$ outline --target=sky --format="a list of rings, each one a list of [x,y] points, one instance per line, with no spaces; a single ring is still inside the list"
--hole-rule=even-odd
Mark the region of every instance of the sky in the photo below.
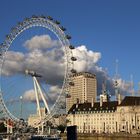
[[[110,77],[109,81],[114,77],[115,73],[115,64],[116,58],[118,61],[118,71],[121,80],[130,81],[130,75],[133,75],[134,85],[135,90],[138,90],[138,83],[140,80],[140,69],[139,62],[140,40],[140,1],[138,0],[80,0],[72,0],[68,1],[64,0],[21,0],[23,1],[15,0],[0,0],[0,42],[3,42],[6,34],[10,33],[10,29],[15,26],[17,22],[21,21],[26,17],[30,17],[33,15],[42,15],[51,16],[55,19],[60,21],[63,26],[67,28],[66,33],[72,36],[70,43],[77,47],[77,52],[73,52],[79,59],[79,67],[76,68],[79,70],[87,70],[97,73],[99,79],[102,74],[102,80],[104,75]],[[87,60],[88,66],[84,64],[83,59]],[[30,34],[28,40],[32,41]],[[24,43],[27,38],[25,33]],[[34,31],[35,34],[39,32]],[[95,67],[95,64],[99,66]],[[84,69],[83,67],[89,67]],[[105,75],[104,72],[108,72]],[[43,33],[45,31],[40,31]],[[38,33],[38,38],[40,37]],[[21,40],[22,44],[24,42]],[[12,55],[17,55],[16,53]],[[18,44],[18,42],[14,44]]]
[[[119,0],[115,1],[109,0],[81,0],[73,0],[69,1],[63,0],[59,1],[55,0],[26,0],[22,1],[16,0],[1,0],[0,9],[0,15],[1,19],[0,26],[0,41],[3,42],[5,35],[10,32],[10,28],[16,25],[16,23],[22,20],[26,17],[30,17],[34,14],[38,15],[42,14],[46,15],[50,15],[61,22],[67,29],[67,31],[72,37],[71,41],[75,46],[82,45],[86,45],[88,49],[94,51],[101,52],[102,57],[99,63],[103,68],[107,68],[109,75],[113,76],[115,72],[115,60],[118,59],[119,61],[119,73],[123,79],[128,80],[130,79],[130,75],[133,74],[134,79],[135,83],[135,87],[138,87],[137,83],[140,81],[139,76],[140,78],[140,68],[138,62],[139,57],[140,41],[140,10],[139,8],[140,4],[139,0]]]

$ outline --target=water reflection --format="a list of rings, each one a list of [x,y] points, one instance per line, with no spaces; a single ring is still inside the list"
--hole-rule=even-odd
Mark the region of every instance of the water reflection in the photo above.
[[[101,136],[97,136],[99,137],[78,137],[78,140],[140,140],[140,136],[138,137],[124,137],[120,136],[116,137],[116,136],[107,137],[103,136],[105,137]]]

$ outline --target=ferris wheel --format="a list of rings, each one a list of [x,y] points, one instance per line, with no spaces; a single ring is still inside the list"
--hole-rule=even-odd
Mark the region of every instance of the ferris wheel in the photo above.
[[[69,86],[73,86],[73,82],[71,80],[70,76],[74,73],[76,73],[76,70],[72,67],[74,66],[74,62],[77,59],[73,56],[72,51],[72,50],[76,48],[74,46],[70,44],[69,39],[70,41],[71,37],[72,36],[66,35],[64,31],[67,30],[62,26],[61,26],[59,21],[53,19],[52,17],[48,16],[49,17],[41,16],[36,16],[34,15],[30,18],[26,18],[21,22],[18,23],[15,27],[11,29],[11,32],[7,35],[5,40],[0,46],[0,67],[1,71],[0,73],[1,77],[0,90],[0,99],[1,113],[3,113],[4,117],[8,119],[12,120],[15,122],[20,122],[20,118],[17,114],[17,116],[10,110],[12,106],[9,102],[9,106],[11,107],[7,107],[7,100],[9,100],[8,95],[8,94],[12,93],[12,90],[8,89],[9,84],[4,81],[8,81],[11,77],[12,79],[16,74],[16,79],[19,75],[26,79],[26,76],[30,76],[32,78],[33,82],[36,100],[36,106],[39,112],[39,113],[41,117],[40,106],[40,101],[42,105],[44,103],[45,107],[47,111],[46,116],[39,121],[46,121],[51,119],[55,114],[59,114],[62,110],[66,110],[65,100],[69,95]],[[63,80],[62,82],[61,89],[54,103],[50,106],[49,106],[46,98],[41,88],[41,84],[46,82],[42,81],[45,80],[40,78],[44,76],[44,75],[31,68],[30,69],[30,64],[26,69],[26,64],[23,71],[18,73],[13,73],[15,74],[11,76],[2,74],[4,73],[4,66],[9,64],[4,62],[6,62],[8,53],[11,46],[14,42],[16,38],[22,34],[25,31],[33,27],[42,27],[49,30],[50,31],[56,36],[60,43],[62,48],[63,48],[64,58],[65,67]],[[20,87],[16,86],[16,85],[18,81],[16,80],[16,83],[12,83],[12,87],[14,90],[14,88],[18,89]],[[22,95],[17,95],[20,97],[20,101],[23,98]],[[21,105],[17,104],[13,107],[15,108]],[[8,92],[6,94],[4,89],[7,89]],[[22,83],[22,88],[23,90],[24,86]],[[16,98],[16,95],[12,97]],[[6,83],[3,84],[3,81]],[[14,50],[13,48],[12,53]],[[27,112],[26,109],[25,112]],[[39,98],[40,95],[40,100]]]

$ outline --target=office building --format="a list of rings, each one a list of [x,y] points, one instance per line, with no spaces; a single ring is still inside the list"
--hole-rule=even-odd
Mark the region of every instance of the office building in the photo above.
[[[74,84],[71,87],[70,85],[69,94],[70,95],[68,99],[67,97],[67,112],[72,106],[72,105],[78,102],[79,103],[91,102],[95,102],[96,101],[97,91],[97,85],[96,76],[93,74],[85,72],[80,72],[82,73],[77,73],[72,76],[71,79]]]

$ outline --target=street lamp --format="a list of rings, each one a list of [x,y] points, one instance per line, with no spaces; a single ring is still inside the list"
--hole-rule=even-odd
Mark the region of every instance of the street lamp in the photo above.
[[[20,98],[21,105],[20,108],[21,106],[20,111],[20,116],[22,119],[22,101],[23,97],[21,95]]]

